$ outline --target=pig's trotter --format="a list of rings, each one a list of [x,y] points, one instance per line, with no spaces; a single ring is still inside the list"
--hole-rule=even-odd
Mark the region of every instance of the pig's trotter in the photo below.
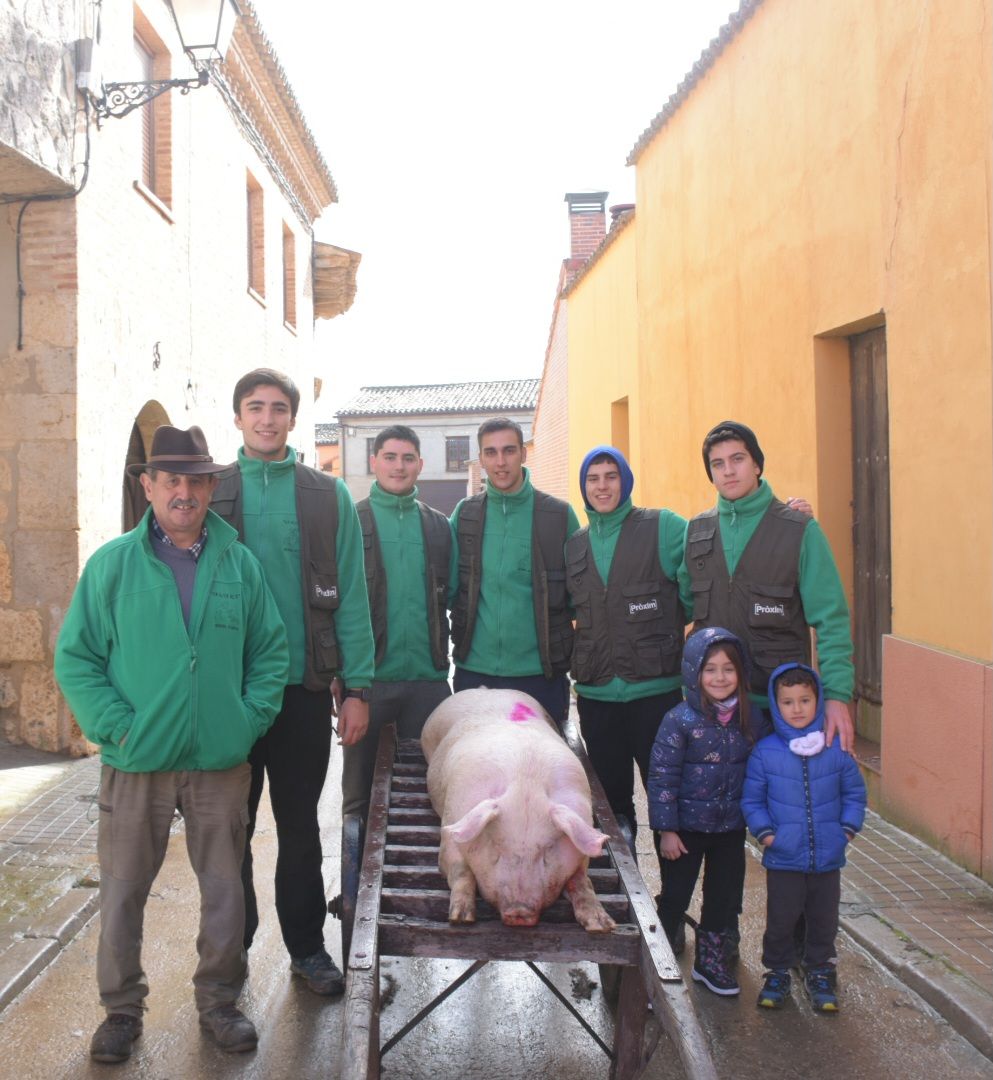
[[[459,923],[470,923],[475,922],[476,914],[476,880],[466,864],[462,863],[450,868],[448,875],[448,880],[451,893],[450,900],[449,921]]]
[[[616,924],[603,908],[596,896],[586,868],[582,866],[565,885],[565,892],[572,904],[576,921],[588,931],[595,932],[606,932],[612,930]]]

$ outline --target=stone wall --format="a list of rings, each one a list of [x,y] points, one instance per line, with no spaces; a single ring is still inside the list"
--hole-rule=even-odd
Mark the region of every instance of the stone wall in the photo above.
[[[0,736],[48,750],[82,751],[86,745],[56,690],[51,669],[52,649],[75,583],[78,565],[75,411],[76,340],[75,207],[71,200],[31,204],[23,217],[24,349],[19,352],[13,342],[3,362],[4,380],[0,401]],[[8,207],[1,227],[13,229],[19,206]]]
[[[53,191],[72,183],[75,112],[74,73],[74,42],[78,35],[74,0],[0,0],[0,193],[9,195]]]

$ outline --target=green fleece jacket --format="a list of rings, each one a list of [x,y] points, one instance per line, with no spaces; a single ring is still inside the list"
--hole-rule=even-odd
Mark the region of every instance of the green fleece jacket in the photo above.
[[[282,622],[257,560],[237,541],[235,530],[210,511],[206,517],[207,540],[197,564],[188,631],[184,622],[178,589],[171,569],[154,554],[149,535],[150,508],[135,529],[101,547],[88,561],[73,596],[56,647],[54,674],[85,736],[101,747],[103,763],[125,772],[144,772],[228,769],[246,761],[254,742],[269,729],[280,707],[288,663],[286,638]]]
[[[242,483],[244,543],[260,561],[286,627],[290,653],[289,685],[302,683],[305,664],[305,628],[300,564],[301,552],[294,477],[295,451],[288,446],[285,459],[271,462],[248,456],[239,448],[238,461]],[[340,602],[334,620],[342,663],[342,675],[347,687],[366,688],[371,685],[374,666],[374,647],[364,573],[364,553],[360,523],[350,494],[344,482],[337,482],[338,522],[336,545]]]
[[[474,672],[502,677],[522,677],[542,674],[534,616],[531,551],[534,493],[529,471],[525,466],[523,487],[507,496],[486,482],[487,504],[482,547],[482,573],[477,616],[469,653],[461,666]],[[449,598],[453,601],[458,591],[458,547],[457,528],[461,501],[452,514],[453,554]],[[580,528],[578,519],[570,505],[568,512],[568,536]]]
[[[851,699],[854,688],[853,648],[848,604],[830,546],[818,523],[812,517],[804,530],[799,558],[799,589],[806,622],[817,631],[817,660],[826,698],[846,702]],[[760,479],[758,490],[733,502],[719,496],[717,505],[720,534],[729,574],[733,576],[744,549],[774,497],[773,491],[766,481]],[[680,594],[685,608],[692,612],[692,590],[684,556],[679,573]],[[751,694],[750,698],[764,708],[768,705],[768,696]]]
[[[433,663],[430,646],[426,591],[426,563],[420,512],[416,504],[417,489],[408,495],[396,496],[386,492],[374,481],[368,497],[376,524],[387,584],[386,594],[387,640],[386,656],[375,671],[375,679],[380,681],[447,680],[448,672],[438,670]]]
[[[595,564],[603,582],[607,581],[622,524],[633,508],[630,497],[606,515],[587,508],[589,523],[589,541]],[[606,684],[594,686],[576,683],[576,693],[591,699],[614,702],[624,702],[664,693],[680,688],[682,684],[681,674],[638,682],[628,682],[616,676]],[[669,510],[661,509],[659,517],[659,530],[658,539],[660,563],[666,576],[675,583],[683,555],[687,520]]]

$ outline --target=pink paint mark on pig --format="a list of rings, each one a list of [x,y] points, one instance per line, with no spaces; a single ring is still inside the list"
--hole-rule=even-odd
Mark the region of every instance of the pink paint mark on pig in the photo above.
[[[536,717],[536,714],[530,707],[523,703],[518,703],[514,706],[509,719],[513,722],[523,722]]]

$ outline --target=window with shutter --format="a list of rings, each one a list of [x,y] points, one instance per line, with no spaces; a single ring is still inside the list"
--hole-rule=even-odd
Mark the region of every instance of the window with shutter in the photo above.
[[[172,220],[171,209],[172,199],[171,122],[172,94],[163,94],[139,108],[140,122],[136,129],[138,139],[135,188],[168,220]],[[147,82],[166,80],[172,77],[171,57],[168,50],[140,9],[135,8],[133,45],[137,70],[136,79]]]
[[[265,283],[263,190],[251,173],[247,173],[246,199],[247,205],[247,249],[248,287],[259,298],[265,298]]]

